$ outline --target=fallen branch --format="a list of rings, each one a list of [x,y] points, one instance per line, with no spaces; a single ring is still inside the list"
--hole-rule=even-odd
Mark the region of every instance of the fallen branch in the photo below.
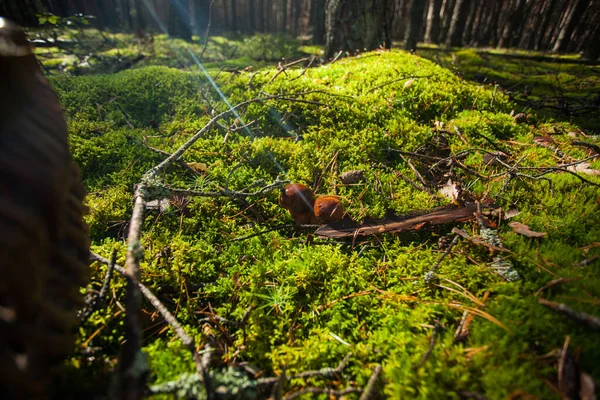
[[[178,321],[154,294],[144,285],[138,281],[137,284],[141,293],[154,307],[163,318],[171,327],[182,342],[191,352],[201,378],[204,377],[204,371],[199,367],[200,359],[195,347],[193,338],[188,335]],[[97,261],[108,265],[110,261],[103,257],[97,254],[92,252],[90,257],[92,261]],[[116,264],[113,269],[121,274],[121,275],[126,276],[126,269]]]
[[[354,353],[349,352],[344,358],[336,368],[323,368],[319,370],[314,370],[302,372],[295,375],[285,377],[287,381],[294,379],[304,379],[312,377],[316,377],[331,378],[338,376],[342,372],[349,360]],[[280,379],[280,377],[272,377],[270,378],[266,378],[258,379],[257,384],[260,385],[268,385],[277,383]]]
[[[344,220],[321,226],[314,234],[320,237],[333,238],[339,238],[381,234],[387,232],[392,232],[396,233],[405,231],[420,230],[427,226],[434,226],[443,224],[465,222],[474,218],[474,213],[477,209],[475,203],[468,203],[463,207],[457,207],[453,205],[441,207],[435,209],[429,212],[422,212],[413,213],[387,218],[383,220],[366,220],[360,225],[354,221],[348,220]]]
[[[543,305],[567,316],[574,320],[583,324],[593,329],[600,330],[600,318],[575,310],[564,304],[551,301],[542,298],[538,298],[538,302]]]
[[[538,296],[545,290],[559,284],[575,281],[579,280],[581,278],[562,278],[562,277],[550,281],[536,291],[535,295],[536,297]]]
[[[121,394],[123,399],[137,400],[142,398],[146,384],[148,368],[141,349],[143,340],[140,318],[141,308],[141,298],[139,285],[140,271],[140,261],[143,255],[143,251],[140,241],[144,210],[146,206],[145,196],[146,192],[146,185],[142,183],[137,187],[134,198],[134,207],[129,228],[125,275],[127,282],[127,287],[125,301],[126,312],[125,319],[125,340],[120,359],[119,372],[121,387]]]
[[[375,391],[376,385],[382,372],[382,365],[377,365],[374,369],[372,374],[359,400],[368,400],[375,397]]]

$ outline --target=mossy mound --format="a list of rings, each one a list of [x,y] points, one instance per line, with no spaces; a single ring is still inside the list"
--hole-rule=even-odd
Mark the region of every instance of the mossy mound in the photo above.
[[[561,162],[551,148],[534,145],[534,136],[555,128],[554,145],[573,160],[586,158],[585,150],[571,145],[565,126],[517,124],[511,114],[515,107],[504,94],[467,82],[428,60],[399,51],[368,53],[309,70],[290,70],[275,77],[276,70],[219,75],[214,84],[204,75],[155,66],[113,75],[52,79],[68,115],[74,157],[81,164],[88,191],[94,252],[107,257],[116,246],[120,266],[125,262],[124,232],[131,213],[133,187],[145,172],[164,157],[146,146],[172,153],[216,114],[228,108],[221,93],[231,105],[261,96],[223,121],[231,133],[218,126],[203,136],[182,158],[201,167],[195,176],[177,164],[161,177],[169,187],[211,191],[262,187],[282,175],[295,182],[316,183],[320,194],[338,192],[354,220],[433,208],[451,201],[421,189],[406,155],[444,134],[452,154],[467,154],[445,171],[476,196],[487,195],[503,206],[516,206],[521,212],[515,219],[548,236],[538,240],[517,235],[502,221],[496,232],[511,253],[506,257],[521,278],[509,283],[489,267],[495,259],[486,251],[462,240],[440,264],[434,285],[423,280],[442,253],[436,242],[452,228],[338,242],[315,239],[302,230],[277,230],[243,240],[233,240],[290,221],[288,213],[277,205],[277,193],[243,203],[228,197],[190,197],[165,211],[149,211],[144,222],[142,281],[160,298],[202,347],[210,335],[216,337],[215,371],[246,362],[265,376],[334,367],[351,351],[349,363],[337,379],[292,380],[285,390],[309,386],[342,388],[366,386],[374,365],[382,364],[385,396],[396,398],[459,398],[473,392],[491,398],[532,395],[544,398],[560,398],[553,386],[557,379],[557,363],[542,355],[563,346],[567,335],[582,370],[600,379],[598,333],[539,305],[535,292],[556,277],[580,279],[553,286],[541,295],[590,314],[596,313],[600,294],[600,262],[577,268],[573,265],[600,253],[599,177],[585,175],[586,183],[570,173],[547,173],[542,180],[506,173],[505,166],[485,164],[483,155],[503,149],[508,164],[530,168],[551,167]],[[122,338],[124,283],[116,281],[110,302],[81,328],[81,346],[98,349],[96,358],[71,360],[71,376],[96,376],[114,365]],[[144,334],[154,383],[167,382],[195,369],[191,357],[148,303],[144,303]],[[455,340],[456,326],[466,310],[474,318],[463,341]],[[340,172],[365,170],[365,181],[350,185],[339,184]],[[245,326],[211,321],[212,314],[237,322],[251,308]],[[94,289],[100,287],[106,267],[94,263]],[[476,233],[479,225],[468,223],[461,228]],[[600,168],[596,159],[589,168]]]

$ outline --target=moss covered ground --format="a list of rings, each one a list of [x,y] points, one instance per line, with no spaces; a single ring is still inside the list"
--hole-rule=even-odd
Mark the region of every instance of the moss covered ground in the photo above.
[[[279,96],[244,106],[221,123],[234,129],[213,128],[185,153],[183,160],[196,168],[195,174],[176,164],[160,177],[166,187],[207,191],[257,189],[281,177],[317,187],[317,194],[339,194],[353,220],[431,209],[452,203],[434,190],[424,191],[409,163],[421,168],[427,160],[407,156],[443,135],[453,155],[464,155],[442,171],[477,199],[489,198],[505,208],[517,208],[521,213],[512,219],[548,235],[539,239],[518,235],[502,220],[494,232],[508,250],[503,259],[517,272],[508,281],[493,268],[497,260],[487,249],[462,239],[439,264],[434,281],[423,279],[443,253],[437,242],[456,226],[477,237],[481,231],[476,221],[399,234],[384,234],[347,241],[315,238],[309,230],[285,228],[242,239],[293,220],[277,203],[277,191],[242,202],[228,197],[185,197],[163,210],[148,210],[144,220],[142,280],[176,316],[201,350],[211,339],[214,378],[232,391],[244,385],[245,398],[262,397],[255,379],[336,366],[351,352],[344,370],[330,378],[293,379],[283,387],[284,396],[306,387],[337,389],[365,387],[375,365],[382,365],[381,390],[387,398],[481,398],[498,399],[561,398],[559,387],[565,384],[564,363],[555,351],[567,346],[576,365],[595,380],[600,380],[600,343],[598,332],[538,303],[540,296],[592,315],[600,316],[600,262],[592,259],[600,254],[600,177],[541,169],[591,157],[587,149],[570,143],[575,133],[581,141],[599,144],[593,132],[575,121],[535,113],[492,85],[470,81],[423,57],[395,50],[373,52],[308,69],[291,69],[275,77],[276,69],[231,73],[209,66],[207,74],[162,66],[142,66],[116,74],[50,77],[67,114],[72,151],[85,179],[93,251],[107,258],[117,248],[117,264],[125,265],[125,237],[131,215],[133,189],[146,171],[165,158],[147,146],[172,153],[216,114],[235,104],[258,97]],[[58,391],[105,394],[124,339],[124,280],[115,278],[107,303],[80,328],[77,353],[68,363]],[[143,303],[144,349],[149,357],[152,386],[170,382],[196,370],[189,352],[148,302]],[[351,185],[340,184],[339,173],[353,170],[365,170],[365,180]],[[93,282],[89,291],[99,290],[107,267],[93,262]],[[485,154],[505,152],[504,163],[519,170],[484,161]],[[587,81],[597,91],[594,68],[590,67]],[[552,145],[541,146],[535,137],[550,135]],[[455,334],[464,315],[469,323],[462,335]],[[230,324],[213,316],[239,322],[250,309],[245,325]],[[533,114],[523,121],[515,121],[514,115],[523,112]],[[589,169],[600,170],[600,161],[591,159]],[[558,277],[564,281],[535,293]],[[544,180],[531,177],[545,170]],[[358,392],[344,398],[359,398]]]

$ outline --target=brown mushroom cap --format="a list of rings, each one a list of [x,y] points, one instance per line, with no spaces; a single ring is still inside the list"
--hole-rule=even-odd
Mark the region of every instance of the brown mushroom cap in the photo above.
[[[293,183],[286,186],[279,200],[279,205],[284,208],[290,211],[292,215],[309,212],[312,212],[314,201],[314,195],[311,189],[306,185],[297,183]]]
[[[329,223],[341,220],[345,213],[345,209],[338,197],[332,196],[320,196],[315,200],[314,207],[314,213],[317,220],[321,223]]]

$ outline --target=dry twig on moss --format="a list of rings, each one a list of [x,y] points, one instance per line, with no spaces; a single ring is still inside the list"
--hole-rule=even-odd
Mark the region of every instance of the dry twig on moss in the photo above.
[[[600,318],[594,316],[586,313],[575,310],[564,304],[551,301],[542,298],[538,298],[538,302],[543,305],[567,316],[574,320],[583,324],[593,329],[600,330]]]

